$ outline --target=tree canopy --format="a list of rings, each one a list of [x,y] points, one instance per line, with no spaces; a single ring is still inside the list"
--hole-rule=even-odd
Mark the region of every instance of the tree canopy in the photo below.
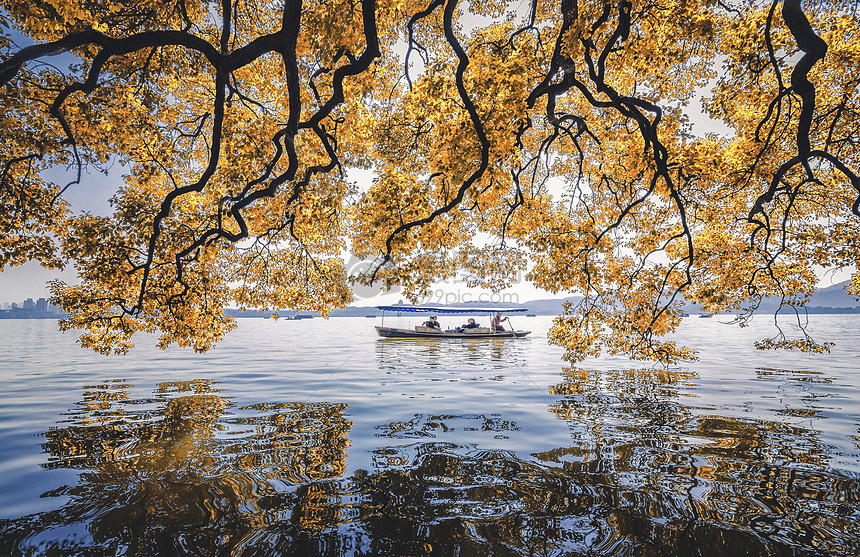
[[[858,98],[860,94],[860,13],[852,0],[533,0],[526,2],[435,0],[140,1],[1,0],[0,268],[36,259],[46,266],[74,265],[80,281],[52,284],[53,300],[70,314],[61,327],[82,329],[82,344],[104,353],[126,351],[137,331],[160,332],[160,341],[207,350],[234,326],[224,306],[329,311],[350,303],[350,280],[401,288],[415,300],[434,282],[466,269],[476,285],[504,289],[521,268],[539,288],[585,296],[555,321],[550,340],[566,348],[571,362],[606,351],[668,362],[693,357],[693,352],[664,338],[679,325],[682,302],[694,302],[706,312],[733,312],[742,325],[765,296],[780,296],[784,311],[799,315],[816,285],[816,269],[855,268],[850,291],[860,295],[860,178]],[[125,170],[108,216],[72,212],[63,197],[67,187],[86,188],[88,174],[119,165]],[[703,90],[705,111],[732,133],[697,133],[685,112]],[[760,344],[823,351],[826,342],[779,335]],[[351,278],[343,267],[345,252],[376,262],[367,273]],[[52,183],[48,169],[71,167],[78,184]],[[361,186],[348,178],[357,168],[372,172],[372,184]]]

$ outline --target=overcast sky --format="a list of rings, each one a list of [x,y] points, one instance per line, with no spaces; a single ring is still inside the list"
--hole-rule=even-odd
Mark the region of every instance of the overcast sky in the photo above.
[[[47,282],[58,279],[67,282],[75,282],[74,270],[68,269],[64,271],[43,269],[38,263],[28,263],[20,266],[9,268],[0,273],[0,304],[16,302],[20,303],[27,298],[37,299],[48,296]],[[122,177],[125,169],[117,164],[106,174],[83,174],[81,183],[71,185],[65,193],[65,197],[71,205],[74,212],[88,211],[94,214],[109,215],[112,211],[108,200],[122,183]],[[475,301],[482,295],[492,295],[487,291],[468,289],[461,283],[446,282],[438,285],[434,290],[434,299],[444,295],[454,301]],[[537,289],[523,281],[510,290],[510,294],[520,302],[553,297],[564,297],[565,294],[554,295],[545,291]],[[696,124],[699,133],[708,132],[726,133],[726,129],[719,123],[710,121],[702,115]],[[58,170],[51,176],[57,184],[65,185],[75,178],[74,173]],[[378,303],[396,303],[398,299],[396,293],[381,297]],[[699,114],[701,107],[697,102],[690,105],[690,112]],[[359,182],[372,180],[372,174],[361,176],[354,176]],[[444,303],[436,299],[433,303]],[[472,300],[463,300],[470,296]]]
[[[73,269],[63,271],[43,269],[38,263],[28,263],[17,267],[9,268],[0,273],[0,304],[15,302],[19,303],[28,298],[48,297],[47,282],[58,279],[68,282],[75,282]],[[116,165],[107,176],[100,174],[84,175],[81,183],[70,186],[65,195],[75,212],[88,211],[95,214],[108,215],[112,211],[108,201],[121,183],[124,168]],[[482,296],[493,296],[487,291],[469,289],[462,283],[447,281],[434,288],[433,303],[448,303],[477,300]],[[710,85],[696,95],[687,108],[687,112],[691,117],[696,132],[701,135],[708,133],[728,134],[729,130],[720,122],[713,121],[701,113],[701,95],[711,89]],[[565,296],[565,294],[553,295],[521,281],[508,292],[513,298],[507,301],[514,303],[544,298]],[[73,180],[75,175],[58,170],[53,177],[56,183],[63,185]],[[399,294],[373,296],[373,303],[397,303]],[[361,176],[358,181],[369,180],[370,176]]]

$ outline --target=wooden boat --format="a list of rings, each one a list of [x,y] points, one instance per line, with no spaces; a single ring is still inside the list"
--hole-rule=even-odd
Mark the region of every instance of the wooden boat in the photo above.
[[[493,331],[488,327],[480,327],[456,331],[450,330],[446,331],[417,324],[414,328],[392,327],[384,326],[385,311],[395,311],[399,314],[404,313],[449,314],[470,314],[474,315],[503,313],[519,313],[526,312],[526,308],[461,308],[396,305],[394,306],[377,306],[377,309],[382,310],[383,326],[375,326],[378,336],[388,338],[523,338],[532,332],[525,330],[515,330],[508,329]]]

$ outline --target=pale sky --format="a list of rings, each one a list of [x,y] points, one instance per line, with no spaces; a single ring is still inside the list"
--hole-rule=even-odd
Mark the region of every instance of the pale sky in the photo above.
[[[62,280],[68,283],[76,282],[74,270],[70,267],[64,270],[45,269],[35,261],[0,271],[0,309],[7,303],[21,303],[28,298],[36,299],[49,296],[48,281]],[[568,294],[553,294],[535,287],[522,279],[503,294],[494,294],[487,290],[467,288],[462,281],[449,280],[438,283],[434,286],[432,296],[425,303],[441,304],[484,300],[506,304],[522,303],[531,300],[564,297]],[[74,212],[88,211],[100,215],[109,215],[112,211],[108,200],[122,183],[123,168],[117,165],[106,176],[101,174],[83,175],[82,183],[70,186],[65,195]],[[405,297],[398,292],[382,294],[365,291],[358,294],[364,294],[354,305],[394,304]],[[347,178],[369,184],[372,179],[372,172],[354,172]],[[74,179],[74,175],[59,170],[51,178],[57,183],[64,184]]]
[[[73,270],[60,271],[43,269],[39,263],[31,262],[18,266],[4,269],[0,274],[0,304],[11,303],[20,303],[27,298],[37,299],[41,297],[48,297],[47,281],[59,279],[69,282],[75,281]],[[107,176],[100,174],[82,174],[81,184],[70,185],[63,196],[70,204],[74,212],[88,211],[94,214],[107,215],[112,212],[108,201],[122,181],[123,168],[116,166]],[[48,176],[57,184],[64,185],[75,179],[76,173],[66,172],[59,167]]]
[[[531,300],[564,297],[569,294],[553,294],[537,288],[524,281],[501,293],[495,294],[487,290],[469,288],[461,281],[450,280],[437,283],[430,298],[423,302],[427,304],[442,305],[461,302],[487,301],[503,305],[523,303]],[[6,303],[20,303],[27,298],[48,297],[47,282],[56,279],[71,283],[76,282],[73,270],[60,271],[44,269],[37,263],[31,262],[3,271],[0,275],[0,307]],[[366,306],[384,304],[395,304],[401,299],[409,303],[400,291],[384,294],[362,290],[360,299],[352,305]]]
[[[73,268],[62,271],[44,269],[38,263],[32,262],[20,266],[9,268],[0,273],[0,308],[6,303],[20,303],[27,298],[37,299],[48,296],[47,282],[57,279],[71,283],[75,281]],[[463,282],[449,281],[439,283],[434,287],[432,296],[425,303],[441,304],[485,300],[500,304],[521,303],[537,299],[566,297],[567,293],[553,294],[536,288],[523,280],[500,295],[479,289],[468,289]],[[83,175],[82,183],[70,186],[65,195],[75,212],[84,211],[104,215],[110,214],[111,209],[108,201],[121,183],[125,169],[117,165],[106,176],[101,174]],[[692,99],[686,111],[691,117],[695,131],[701,135],[708,133],[728,134],[729,130],[720,122],[711,120],[702,113],[701,96],[711,88],[713,82]],[[373,295],[369,299],[359,300],[355,305],[370,305],[396,303],[403,296],[398,293]],[[848,278],[849,272],[841,272],[834,275],[821,276],[821,288]],[[56,183],[65,184],[74,179],[72,174],[58,170],[53,177]],[[356,177],[359,182],[370,181],[371,174]]]
[[[9,268],[0,273],[0,307],[6,303],[20,303],[27,298],[48,297],[47,283],[52,280],[75,281],[74,271],[70,268],[63,271],[43,269],[38,263],[33,262]],[[82,183],[71,185],[65,195],[74,212],[88,211],[94,214],[109,215],[112,211],[108,200],[122,183],[122,175],[126,169],[117,164],[107,175],[97,174],[85,174],[82,178]],[[474,301],[494,295],[490,292],[477,289],[468,289],[461,283],[442,282],[434,287],[433,304],[449,303]],[[505,293],[510,297],[500,303],[519,303],[537,299],[564,297],[568,294],[553,294],[536,288],[523,281]],[[724,132],[720,123],[700,119],[697,125],[702,131]],[[64,185],[74,179],[74,174],[57,170],[51,177],[56,183]],[[373,296],[373,304],[396,303],[401,297],[396,294]],[[356,172],[349,177],[361,182],[370,182],[373,174]],[[690,107],[697,112],[701,109],[697,102]]]

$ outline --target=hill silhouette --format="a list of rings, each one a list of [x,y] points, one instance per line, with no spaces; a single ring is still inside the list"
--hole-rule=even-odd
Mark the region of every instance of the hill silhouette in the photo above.
[[[849,281],[843,282],[820,289],[814,293],[806,307],[808,313],[860,313],[860,299],[847,293],[845,289]],[[446,307],[495,308],[501,307],[510,308],[526,308],[529,314],[557,316],[563,313],[565,302],[577,303],[582,300],[582,296],[570,296],[563,298],[549,298],[533,300],[519,304],[504,304],[476,301],[450,304]],[[373,305],[353,306],[331,312],[331,317],[360,317],[381,316],[382,312]],[[772,297],[764,299],[759,309],[759,313],[771,313],[777,310],[780,302],[779,298]],[[242,312],[235,310],[227,310],[235,317],[264,317],[253,310]],[[684,310],[692,314],[702,313],[694,304],[687,304]],[[296,315],[291,311],[283,311],[278,313],[284,318]],[[320,316],[315,312],[300,312],[304,315]]]

